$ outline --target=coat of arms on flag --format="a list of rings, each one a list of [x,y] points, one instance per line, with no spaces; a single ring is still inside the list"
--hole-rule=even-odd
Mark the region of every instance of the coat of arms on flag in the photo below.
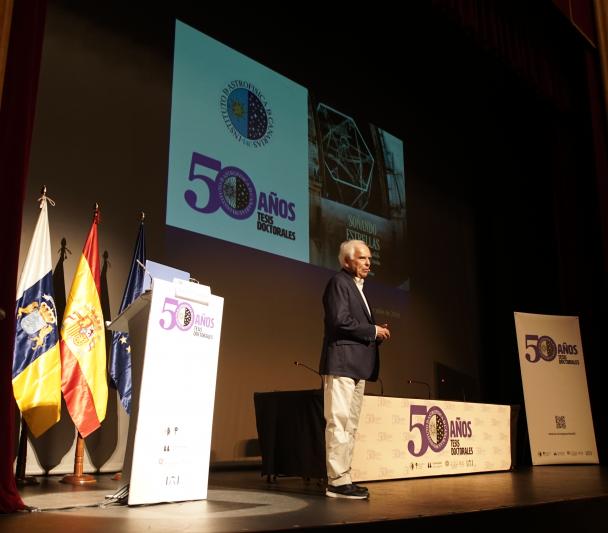
[[[25,307],[19,307],[17,311],[17,320],[20,321],[20,326],[32,342],[32,350],[43,346],[45,339],[56,327],[57,322],[56,315],[56,307],[52,296],[47,294],[42,294],[42,301],[34,301]]]

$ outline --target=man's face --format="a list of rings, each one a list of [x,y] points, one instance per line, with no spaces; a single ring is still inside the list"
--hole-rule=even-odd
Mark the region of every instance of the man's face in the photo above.
[[[356,277],[364,279],[369,274],[371,267],[371,253],[368,247],[364,245],[357,245],[355,248],[355,252],[353,258],[346,257],[345,260],[346,268]]]

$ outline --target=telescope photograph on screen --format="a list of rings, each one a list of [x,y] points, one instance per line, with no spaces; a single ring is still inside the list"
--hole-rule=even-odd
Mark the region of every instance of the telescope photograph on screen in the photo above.
[[[378,281],[404,289],[410,288],[402,252],[405,248],[406,220],[405,197],[405,174],[402,141],[374,125],[363,123],[321,102],[315,103],[309,95],[310,263],[331,269],[335,263],[335,252],[343,240],[357,239],[366,242],[372,253],[372,274]]]
[[[166,221],[167,225],[330,269],[336,269],[336,249],[343,240],[356,239],[366,242],[372,252],[373,274],[376,280],[391,287],[409,290],[409,279],[403,259],[406,241],[405,175],[403,142],[381,128],[351,116],[315,98],[307,89],[183,23],[176,20],[173,74]]]

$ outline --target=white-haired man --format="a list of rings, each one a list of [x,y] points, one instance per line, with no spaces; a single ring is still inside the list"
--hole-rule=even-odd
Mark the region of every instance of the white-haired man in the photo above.
[[[326,422],[326,461],[328,481],[326,495],[333,498],[365,499],[369,497],[368,489],[352,483],[350,474],[355,435],[358,426],[366,380],[376,381],[379,370],[379,357],[378,346],[382,341],[390,338],[390,332],[386,324],[377,326],[363,288],[364,281],[371,269],[371,253],[364,241],[348,240],[340,245],[339,260],[342,270],[333,276],[327,284],[323,297],[323,304],[325,313],[323,345],[319,369],[324,385],[324,414]]]

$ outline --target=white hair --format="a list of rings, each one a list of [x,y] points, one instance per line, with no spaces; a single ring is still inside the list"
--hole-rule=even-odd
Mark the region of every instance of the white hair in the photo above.
[[[348,240],[341,243],[338,256],[339,262],[341,266],[345,266],[345,258],[354,259],[355,251],[358,246],[364,246],[369,249],[368,245],[364,241],[360,240]]]

